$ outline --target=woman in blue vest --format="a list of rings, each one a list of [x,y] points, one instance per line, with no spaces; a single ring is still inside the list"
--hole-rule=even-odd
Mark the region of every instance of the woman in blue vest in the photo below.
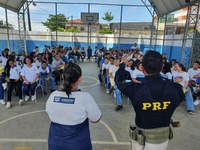
[[[78,87],[82,81],[82,72],[80,67],[76,64],[70,62],[65,68],[63,74],[63,91],[56,91],[51,94],[47,102],[46,107],[46,111],[48,114],[51,121],[51,125],[50,125],[48,142],[49,150],[92,150],[92,146],[91,141],[89,127],[89,121],[96,123],[101,119],[101,112],[98,107],[93,98],[89,93],[78,90],[77,91]]]

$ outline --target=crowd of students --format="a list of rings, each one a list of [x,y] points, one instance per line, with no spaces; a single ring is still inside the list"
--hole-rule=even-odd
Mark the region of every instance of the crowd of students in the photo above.
[[[125,82],[144,83],[144,76],[142,63],[143,57],[143,53],[137,46],[135,43],[130,50],[118,50],[102,48],[102,49],[95,48],[95,52],[92,56],[92,48],[88,47],[87,54],[83,47],[80,51],[78,46],[74,48],[59,46],[60,47],[51,46],[53,47],[45,46],[43,52],[44,53],[39,53],[39,48],[35,47],[34,51],[29,54],[23,53],[19,55],[16,55],[15,52],[9,53],[9,49],[5,49],[2,53],[2,55],[0,58],[0,103],[4,105],[6,104],[6,108],[11,108],[11,100],[13,88],[18,96],[19,94],[19,104],[21,105],[24,101],[28,101],[30,97],[32,101],[36,101],[36,89],[38,85],[42,85],[44,94],[48,93],[45,89],[46,84],[49,80],[50,84],[50,92],[53,92],[55,89],[55,84],[59,85],[62,79],[61,76],[63,72],[64,66],[70,61],[74,62],[83,61],[86,57],[86,53],[89,62],[91,57],[94,56],[97,64],[100,69],[98,76],[100,84],[105,85],[107,94],[113,93],[116,100],[117,107],[115,109],[117,112],[123,108],[122,101],[122,96],[121,92],[115,84],[115,75],[117,71],[121,71],[119,69],[120,61],[121,63],[125,57],[129,62],[125,69],[127,73],[123,75],[130,79]],[[199,62],[197,60],[192,67],[186,73],[186,70],[182,64],[173,59],[169,62],[167,58],[166,54],[163,54],[163,68],[160,74],[166,80],[171,80],[178,83],[182,85],[185,94],[186,104],[186,108],[189,114],[194,114],[194,106],[199,104],[198,96],[199,96],[198,88],[197,86],[198,82],[196,82],[200,76]],[[7,105],[4,99],[4,89],[7,87]],[[22,93],[26,94],[24,100],[22,98]],[[5,83],[9,83],[6,87]]]
[[[117,106],[115,109],[117,112],[123,108],[122,98],[122,94],[118,88],[115,84],[114,80],[116,72],[121,70],[120,69],[119,65],[125,57],[129,62],[125,68],[128,74],[123,74],[129,79],[125,82],[130,82],[141,83],[145,82],[144,77],[142,62],[143,58],[143,54],[136,44],[130,50],[126,50],[122,49],[121,51],[117,51],[112,49],[108,51],[101,49],[97,52],[98,54],[98,67],[101,69],[98,75],[100,84],[104,86],[105,84],[106,92],[107,94],[111,94],[113,91]],[[194,115],[194,106],[199,104],[198,96],[200,96],[198,85],[199,83],[200,71],[199,67],[200,63],[197,61],[194,62],[193,67],[186,71],[185,67],[180,63],[173,59],[169,62],[167,59],[167,55],[163,53],[163,68],[160,74],[164,80],[170,80],[179,84],[182,85],[185,96],[186,104],[186,109],[189,114]]]
[[[78,62],[80,59],[84,60],[86,53],[83,48],[80,52],[77,47],[73,49],[70,47],[66,47],[60,46],[58,47],[52,46],[50,50],[50,46],[45,46],[42,53],[39,52],[39,48],[37,47],[29,54],[23,53],[17,56],[15,52],[10,53],[9,49],[6,48],[2,53],[0,60],[0,103],[4,105],[6,104],[6,108],[11,108],[11,102],[13,90],[14,90],[16,95],[19,95],[19,106],[25,101],[27,101],[31,98],[32,101],[36,101],[36,88],[41,85],[43,94],[47,93],[45,86],[47,86],[47,82],[50,81],[50,92],[55,91],[55,84],[60,85],[61,83],[63,70],[65,65],[70,61],[74,62]],[[4,91],[7,90],[7,101],[5,98]],[[24,99],[22,99],[23,92],[25,95]],[[88,51],[91,51],[91,48],[89,46]],[[89,62],[91,56],[88,56]]]

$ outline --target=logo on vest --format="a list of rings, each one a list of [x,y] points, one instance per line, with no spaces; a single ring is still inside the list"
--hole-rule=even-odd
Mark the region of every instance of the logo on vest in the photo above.
[[[71,98],[61,97],[55,96],[54,98],[54,102],[57,103],[70,104],[74,104],[75,100],[75,98]]]
[[[160,110],[166,110],[169,106],[171,103],[170,101],[166,101],[164,102],[160,102],[146,103],[142,103],[143,107],[142,106],[142,110],[151,110],[155,111]]]

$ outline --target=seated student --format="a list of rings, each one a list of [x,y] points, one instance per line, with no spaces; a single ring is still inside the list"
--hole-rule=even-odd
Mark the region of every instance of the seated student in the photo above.
[[[104,60],[104,64],[103,62],[101,69],[100,67],[100,72],[98,76],[99,78],[100,83],[102,84],[103,80],[102,77],[106,78],[105,79],[105,83],[107,83],[107,79],[106,66],[109,62],[109,59],[106,57]]]
[[[81,52],[81,56],[82,62],[83,62],[86,56],[86,50],[85,52],[84,48],[83,46]]]
[[[36,65],[33,65],[33,60],[30,56],[26,56],[24,60],[24,64],[25,64],[23,68],[22,67],[21,75],[24,82],[23,85],[23,91],[26,95],[25,97],[25,101],[28,101],[29,99],[30,91],[32,96],[31,99],[33,101],[35,101],[36,100],[35,89],[37,85],[37,84],[36,80],[37,82],[39,75],[39,71]]]
[[[4,89],[3,85],[5,81],[5,68],[3,63],[2,65],[2,60],[0,60],[0,102],[3,106],[4,105],[6,104],[4,100]]]
[[[6,51],[4,51],[6,50],[2,51],[2,56],[0,57],[1,65],[5,67],[7,63],[8,57],[8,55]]]
[[[6,69],[6,74],[8,85],[8,91],[7,102],[6,107],[7,109],[11,108],[11,98],[13,90],[13,89],[16,85],[17,88],[17,90],[19,97],[19,104],[20,106],[23,102],[22,97],[22,80],[20,76],[21,71],[21,67],[18,65],[17,65],[15,60],[13,59],[8,59],[8,64],[9,66],[7,70]]]
[[[50,80],[51,87],[51,91],[49,92],[51,92],[55,91],[54,80],[53,76],[52,78],[50,72],[50,71],[47,65],[47,63],[48,62],[44,61],[43,60],[42,65],[39,69],[41,81],[41,83],[43,87],[44,90],[45,88],[44,89],[45,84],[44,83],[49,81]],[[44,94],[46,94],[46,91],[44,91]]]
[[[67,55],[63,52],[65,51],[62,51],[60,57],[65,64],[65,65],[69,62],[68,58],[64,55]]]
[[[63,74],[63,91],[56,91],[51,94],[47,101],[46,106],[46,112],[47,112],[51,122],[49,132],[48,142],[48,146],[49,150],[92,150],[92,146],[91,141],[89,127],[89,120],[93,123],[98,123],[101,118],[101,112],[98,107],[93,98],[89,93],[77,90],[82,81],[82,72],[80,67],[76,64],[69,62],[68,66],[65,67]]]
[[[189,83],[190,83],[189,85],[193,94],[194,101],[195,99],[194,105],[198,105],[200,103],[198,99],[197,98],[199,95],[199,90],[197,90],[194,88],[192,87],[196,87],[196,84],[200,84],[196,82],[198,78],[199,79],[200,78],[200,74],[199,63],[200,62],[196,61],[193,63],[193,67],[188,70],[189,79],[190,79]]]
[[[55,75],[55,79],[56,85],[59,85],[60,78],[63,71],[64,65],[65,65],[64,62],[60,59],[60,55],[57,53],[55,56],[55,58],[52,63],[52,66],[53,72],[51,72]]]
[[[113,91],[115,87],[115,83],[114,80],[115,74],[119,67],[119,60],[117,60],[117,59],[113,57],[114,61],[114,65],[111,66],[109,70],[110,84],[111,84],[110,93],[112,93],[112,91]]]
[[[163,66],[161,74],[162,78],[170,80],[172,80],[172,76],[170,64],[171,63],[167,62],[166,58],[163,58]]]
[[[190,84],[193,86],[195,86],[196,83],[196,79],[200,77],[200,74],[199,63],[200,62],[196,61],[193,63],[193,67],[188,70],[189,77],[190,81]]]
[[[43,56],[40,52],[40,54],[38,54],[37,58],[35,62],[35,63],[38,68],[42,66],[41,65],[43,60]]]
[[[131,74],[132,81],[135,83],[141,83],[145,76],[144,75],[143,71],[142,62],[141,62],[137,64],[137,67]]]
[[[181,63],[176,63],[175,66],[174,65],[176,71],[175,71],[172,73],[173,79],[174,82],[179,83],[182,87],[185,95],[186,103],[186,108],[189,114],[193,115],[194,113],[194,107],[193,100],[194,102],[192,95],[191,90],[188,85],[189,85],[189,76],[184,67]]]

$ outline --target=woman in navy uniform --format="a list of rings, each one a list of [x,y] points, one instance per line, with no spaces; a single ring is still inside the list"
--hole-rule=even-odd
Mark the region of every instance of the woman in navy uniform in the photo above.
[[[62,91],[56,91],[51,94],[47,102],[46,107],[46,111],[48,114],[51,121],[49,132],[48,144],[49,150],[92,150],[92,146],[90,137],[89,124],[89,119],[93,123],[97,123],[101,117],[101,112],[98,107],[93,98],[90,94],[86,92],[82,92],[77,90],[82,80],[82,72],[80,67],[76,64],[70,62],[65,68],[63,74],[63,78],[64,82]]]

